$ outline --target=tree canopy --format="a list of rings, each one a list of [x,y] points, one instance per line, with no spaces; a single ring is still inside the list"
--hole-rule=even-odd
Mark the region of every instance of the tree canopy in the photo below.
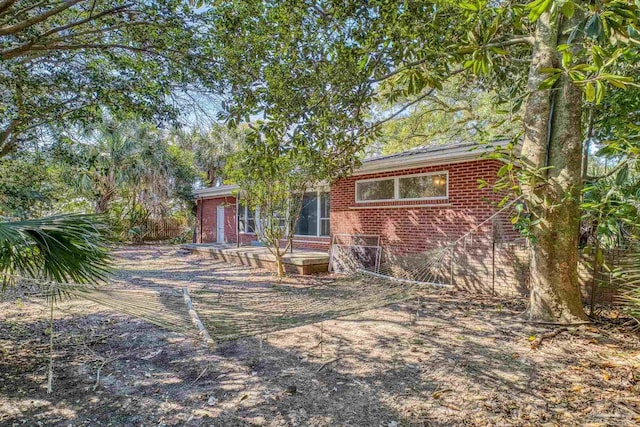
[[[9,0],[0,2],[0,157],[14,151],[27,140],[60,129],[71,123],[99,123],[103,117],[126,119],[134,116],[159,123],[177,121],[181,99],[206,88],[214,90],[216,81],[206,24],[209,14],[205,11],[196,11],[179,0],[160,0],[149,2],[130,2],[119,0],[84,1],[78,0]]]

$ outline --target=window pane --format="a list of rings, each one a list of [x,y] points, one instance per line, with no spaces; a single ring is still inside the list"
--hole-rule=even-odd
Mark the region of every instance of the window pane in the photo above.
[[[238,224],[239,230],[242,234],[242,232],[246,232],[246,210],[244,206],[240,203],[239,202],[238,209]]]
[[[385,200],[394,199],[394,182],[393,178],[388,180],[362,182],[357,182],[356,184],[357,200],[362,201]]]
[[[330,234],[330,220],[328,219],[321,219],[321,230],[320,235],[323,236],[329,236]]]
[[[328,193],[321,193],[321,218],[329,218],[330,216],[330,194]]]
[[[424,198],[439,197],[446,197],[447,193],[447,179],[446,174],[439,174],[435,175],[419,176],[401,178],[399,180],[400,199]]]
[[[247,209],[247,232],[251,233],[255,232],[256,227],[255,216],[255,212],[250,209]]]
[[[302,203],[302,207],[296,229],[295,234],[300,235],[317,236],[317,219],[318,199],[316,193],[305,193]]]

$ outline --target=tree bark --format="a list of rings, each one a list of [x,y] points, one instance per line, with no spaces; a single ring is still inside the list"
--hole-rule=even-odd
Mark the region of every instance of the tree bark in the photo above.
[[[530,273],[531,292],[528,313],[529,320],[536,321],[562,323],[574,323],[586,320],[579,287],[577,271],[580,213],[579,205],[581,185],[581,153],[582,143],[581,114],[582,92],[565,76],[561,77],[554,88],[547,90],[538,90],[539,85],[549,76],[540,69],[557,67],[559,63],[557,45],[565,42],[564,31],[574,25],[580,18],[578,13],[571,19],[551,18],[548,12],[538,19],[528,85],[531,94],[527,101],[524,114],[525,134],[522,151],[522,159],[534,170],[550,167],[542,173],[546,179],[542,180],[533,179],[523,189],[532,213],[538,221],[532,230],[537,242],[532,243]]]
[[[276,256],[275,254],[278,278],[280,278],[280,279],[285,277],[285,273],[283,260],[283,256],[281,253],[279,247],[276,251]]]

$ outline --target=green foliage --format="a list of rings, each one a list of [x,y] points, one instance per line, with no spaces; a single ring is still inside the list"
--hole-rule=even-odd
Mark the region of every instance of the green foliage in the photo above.
[[[620,299],[623,304],[624,311],[633,318],[640,324],[640,252],[638,248],[636,240],[634,243],[619,261],[617,268],[613,272],[616,282],[620,284],[621,295]]]
[[[96,124],[107,118],[130,119],[134,117],[161,122],[175,122],[179,113],[177,106],[185,106],[180,95],[197,88],[215,89],[217,80],[213,71],[210,39],[206,31],[209,14],[206,10],[196,12],[181,1],[126,2],[121,0],[77,1],[62,2],[54,1],[17,0],[5,2],[0,10],[0,85],[3,95],[0,104],[0,157],[14,151],[44,132],[56,132],[66,129],[71,123]]]
[[[206,131],[194,130],[190,132],[179,130],[174,131],[171,138],[176,147],[180,147],[193,155],[195,163],[198,167],[206,176],[205,186],[214,186],[218,182],[225,181],[224,168],[227,158],[233,154],[242,144],[245,138],[247,130],[246,128],[233,129],[221,124],[214,124],[212,128]]]
[[[471,88],[464,88],[460,82],[450,82],[442,90],[438,90],[421,102],[415,105],[408,114],[389,121],[380,126],[377,138],[369,149],[384,154],[390,154],[422,146],[472,140],[480,142],[486,142],[498,139],[513,139],[521,133],[522,122],[518,114],[510,114],[496,106],[496,95],[484,91]]]
[[[104,236],[105,225],[101,217],[82,215],[62,215],[14,222],[0,222],[0,272],[3,276],[2,281],[3,287],[12,282],[13,275],[26,276],[59,282],[95,283],[105,280],[110,271],[107,243]]]
[[[166,218],[181,210],[191,211],[193,203],[192,186],[202,176],[196,167],[193,153],[174,144],[170,137],[151,125],[130,122],[108,124],[90,131],[86,135],[67,134],[58,147],[66,167],[75,171],[73,175],[74,193],[91,201],[96,212],[106,214],[112,226],[113,238],[128,239],[130,229],[141,226],[150,218]]]
[[[628,241],[637,238],[640,230],[640,214],[639,210],[640,202],[640,181],[637,174],[633,179],[617,180],[616,178],[602,179],[589,184],[583,189],[583,204],[582,202],[584,231],[587,242],[590,246],[609,248],[620,246],[626,246]]]
[[[284,135],[281,143],[286,150],[297,150],[296,156],[311,162],[318,158],[315,167],[323,176],[334,177],[343,174],[354,166],[353,153],[364,147],[362,123],[366,120],[366,107],[373,93],[368,81],[376,62],[367,59],[365,50],[357,43],[359,22],[367,20],[353,13],[352,6],[326,5],[333,10],[323,11],[321,5],[310,6],[296,1],[273,3],[252,0],[248,1],[212,2],[213,24],[222,82],[229,96],[223,107],[223,116],[230,124],[249,123],[255,115],[264,118],[263,128],[272,128],[265,132]]]
[[[321,177],[313,167],[317,162],[309,163],[308,158],[297,150],[283,147],[284,135],[273,131],[269,124],[258,122],[255,130],[249,133],[240,149],[230,157],[226,167],[226,173],[230,180],[240,186],[239,196],[243,204],[252,210],[258,210],[260,214],[256,222],[256,232],[259,238],[269,249],[276,258],[278,265],[278,272],[281,277],[284,273],[281,258],[291,246],[295,227],[299,217],[303,197],[306,190],[318,184]],[[281,240],[286,240],[286,246],[281,248]]]
[[[52,172],[48,167],[44,156],[37,153],[23,153],[19,156],[0,158],[0,216],[25,219],[23,218],[32,217],[51,208],[57,197],[57,190]]]

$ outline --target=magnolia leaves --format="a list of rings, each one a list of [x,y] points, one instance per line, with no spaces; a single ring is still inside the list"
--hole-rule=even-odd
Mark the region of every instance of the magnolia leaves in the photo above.
[[[591,46],[585,53],[589,59],[589,63],[585,62],[574,64],[574,54],[568,45],[564,44],[557,47],[561,57],[562,68],[543,68],[539,71],[549,76],[539,85],[538,90],[544,90],[551,89],[563,74],[568,76],[572,82],[582,88],[586,101],[598,104],[602,102],[607,91],[606,84],[619,88],[624,89],[628,86],[639,86],[634,81],[633,77],[607,72],[608,68],[613,68],[617,63],[618,59],[625,53],[625,49],[606,50],[597,45]]]
[[[637,30],[640,20],[638,5],[614,1],[596,5],[575,4],[571,1],[558,1],[536,0],[527,6],[530,10],[530,18],[537,19],[541,13],[549,11],[552,15],[559,11],[567,18],[573,17],[577,7],[581,8],[585,16],[579,23],[567,31],[568,35],[566,42],[556,47],[560,57],[561,66],[557,68],[544,68],[540,70],[543,74],[548,74],[547,78],[541,83],[538,89],[543,90],[551,89],[562,76],[567,76],[571,82],[583,90],[585,101],[599,105],[604,100],[608,86],[623,89],[630,85],[636,85],[634,78],[619,73],[619,63],[627,61],[625,57],[634,45],[640,43]]]

